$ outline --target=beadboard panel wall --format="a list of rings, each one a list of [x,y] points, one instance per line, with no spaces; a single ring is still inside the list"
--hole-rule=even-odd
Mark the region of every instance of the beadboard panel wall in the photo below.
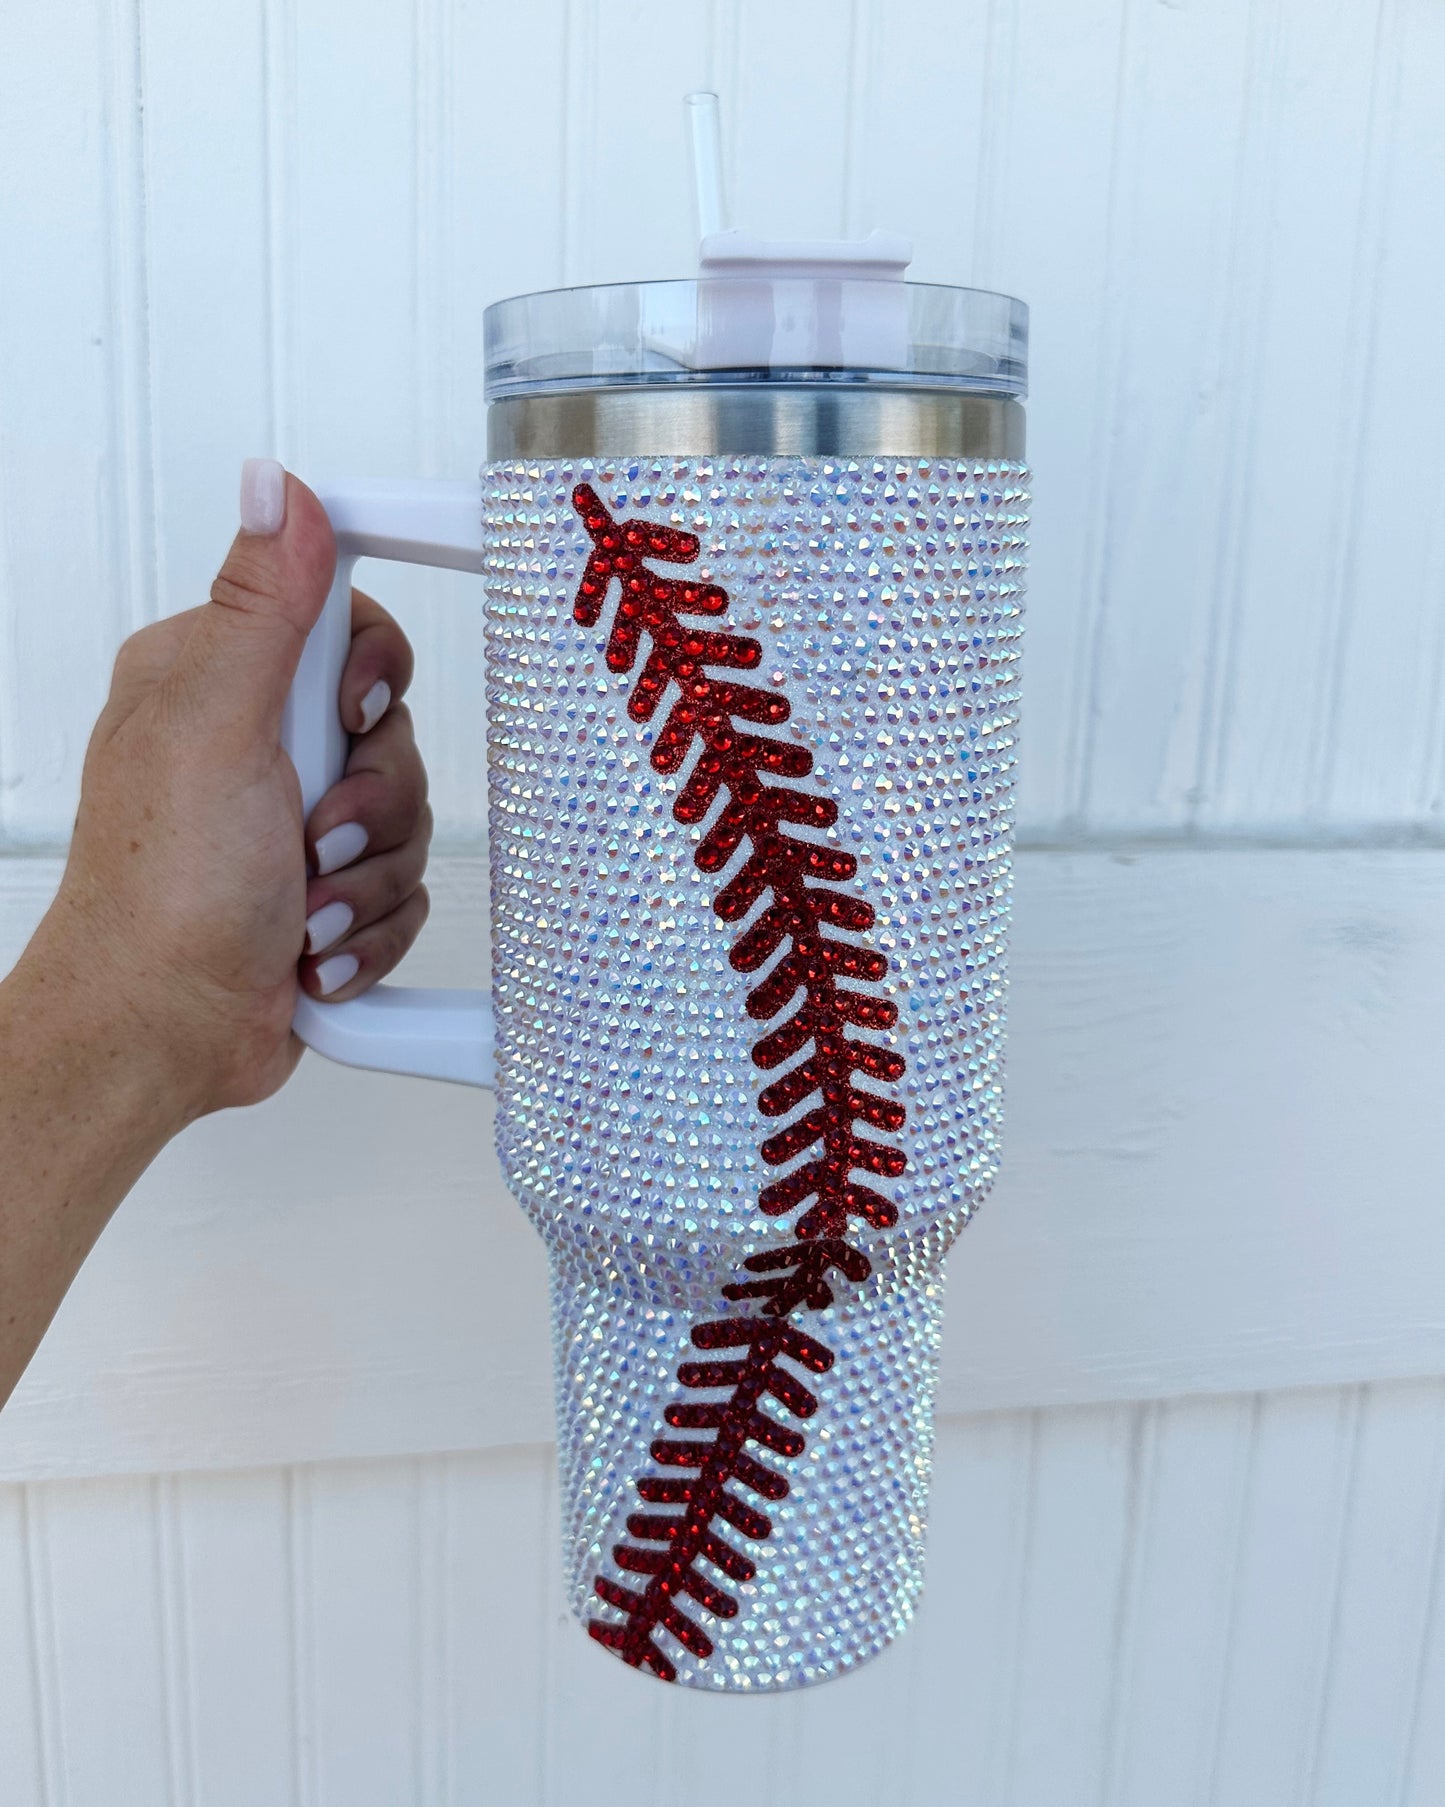
[[[969,0],[703,0],[662,9],[632,0],[248,0],[216,10],[177,0],[66,0],[63,31],[52,0],[8,0],[0,27],[0,643],[0,833],[13,848],[58,845],[70,821],[83,744],[117,640],[133,624],[201,597],[232,529],[240,458],[271,449],[306,474],[469,474],[484,452],[481,313],[489,299],[540,284],[688,273],[694,257],[678,98],[689,84],[722,88],[734,217],[762,231],[902,229],[915,240],[917,276],[1005,287],[1034,307],[1031,451],[1039,484],[1028,644],[1024,836],[1439,832],[1445,771],[1445,586],[1442,296],[1445,16],[1433,0]],[[419,642],[418,710],[445,833],[472,839],[482,828],[477,587],[453,576],[387,571],[374,578]]]
[[[1438,1573],[1445,1472],[1445,1385],[1429,1383],[946,1419],[939,1428],[934,1535],[923,1605],[912,1629],[871,1665],[821,1688],[774,1698],[701,1697],[640,1678],[591,1645],[561,1601],[551,1450],[532,1446],[424,1459],[0,1487],[0,1772],[12,1807],[322,1807],[448,1807],[458,1802],[546,1807],[827,1803],[837,1807],[1278,1807],[1434,1807],[1445,1793],[1445,1606]]]
[[[1445,1373],[1445,1216],[1440,1212],[1439,1035],[1445,1016],[1445,854],[1428,850],[1025,852],[1018,865],[1005,1162],[997,1187],[952,1254],[940,1397],[948,1412],[1270,1389]],[[543,1246],[505,1189],[493,1150],[491,1099],[468,1089],[349,1070],[310,1057],[278,1099],[198,1124],[155,1163],[109,1226],[0,1421],[0,1480],[369,1457],[540,1442],[553,1430]],[[433,865],[434,915],[408,975],[423,984],[484,976],[483,862],[445,855]],[[0,861],[0,970],[42,906],[55,874],[29,858],[7,864],[32,887],[8,891]]]
[[[0,969],[50,895],[114,647],[133,626],[202,598],[234,525],[239,461],[269,450],[306,475],[470,474],[484,453],[481,309],[522,288],[690,272],[693,252],[680,93],[720,88],[735,222],[763,232],[909,232],[919,278],[1008,288],[1033,304],[1030,453],[1036,476],[1006,1175],[955,1260],[928,1595],[909,1637],[859,1675],[786,1701],[701,1700],[646,1684],[588,1646],[559,1601],[541,1249],[498,1185],[482,1100],[312,1064],[268,1113],[207,1123],[169,1152],[116,1219],[0,1425],[0,1799],[6,1807],[730,1800],[1032,1807],[1424,1807],[1445,1797],[1445,1641],[1439,1575],[1445,1430],[1445,1250],[1438,1206],[1438,1025],[1445,1020],[1445,334],[1445,9],[1429,0],[469,0],[5,0],[0,7]],[[389,567],[365,573],[418,644],[415,703],[442,834],[435,919],[411,969],[418,982],[485,980],[480,609],[474,581]]]

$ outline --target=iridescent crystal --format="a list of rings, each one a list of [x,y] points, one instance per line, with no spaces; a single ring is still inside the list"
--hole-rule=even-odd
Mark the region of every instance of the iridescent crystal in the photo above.
[[[727,963],[736,930],[712,912],[718,881],[692,863],[708,824],[680,826],[671,810],[690,768],[661,777],[647,757],[666,710],[642,726],[626,714],[628,686],[602,659],[612,607],[591,630],[575,624],[572,604],[590,547],[570,496],[585,479],[614,514],[685,528],[702,540],[696,575],[729,591],[727,626],[763,642],[756,680],[784,690],[793,711],[783,730],[813,751],[815,786],[840,805],[836,827],[795,832],[856,854],[854,888],[878,913],[868,942],[887,954],[898,1025],[884,1036],[908,1061],[892,1093],[906,1105],[907,1171],[887,1186],[901,1217],[892,1231],[854,1230],[875,1271],[815,1322],[837,1362],[812,1384],[820,1400],[766,1544],[734,1539],[759,1565],[730,1621],[700,1613],[716,1649],[706,1662],[670,1647],[680,1682],[754,1691],[823,1680],[878,1650],[907,1622],[921,1584],[944,1252],[989,1186],[997,1163],[1025,495],[1022,467],[937,460],[660,459],[493,464],[484,471],[488,533],[488,702],[499,1150],[509,1183],[545,1237],[551,1255],[565,1561],[576,1611],[593,1612],[592,1585],[623,1531],[694,1323],[718,1316],[720,1290],[748,1255],[791,1234],[758,1210],[762,1140],[778,1128],[756,1105],[769,1078],[750,1059],[761,1030],[742,1007],[755,980]]]

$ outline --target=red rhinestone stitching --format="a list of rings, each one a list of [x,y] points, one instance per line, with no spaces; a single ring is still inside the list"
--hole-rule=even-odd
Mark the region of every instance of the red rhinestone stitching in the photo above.
[[[801,997],[792,1013],[754,1044],[754,1064],[771,1071],[811,1046],[811,1053],[760,1093],[763,1116],[783,1117],[815,1095],[822,1101],[762,1143],[761,1156],[772,1167],[818,1151],[760,1190],[759,1207],[772,1217],[798,1210],[793,1243],[757,1253],[742,1264],[754,1277],[722,1288],[728,1302],[757,1301],[757,1314],[701,1322],[690,1334],[698,1350],[746,1350],[736,1359],[683,1362],[676,1377],[683,1390],[731,1389],[721,1402],[673,1402],[663,1414],[670,1429],[713,1432],[701,1439],[659,1437],[649,1451],[659,1467],[690,1471],[684,1476],[642,1476],[635,1484],[643,1504],[682,1507],[674,1513],[636,1512],[612,1554],[619,1570],[649,1578],[641,1592],[599,1575],[594,1592],[625,1621],[590,1620],[590,1634],[631,1664],[675,1680],[676,1667],[654,1640],[664,1630],[700,1660],[712,1654],[712,1641],[677,1602],[684,1594],[721,1619],[737,1615],[737,1600],[698,1570],[701,1560],[735,1582],[751,1580],[757,1567],[715,1529],[719,1518],[757,1542],[772,1534],[768,1516],[728,1490],[736,1483],[768,1501],[787,1496],[789,1482],[746,1452],[751,1443],[790,1460],[803,1452],[806,1439],[759,1408],[765,1393],[799,1420],[813,1415],[818,1399],[780,1359],[819,1375],[833,1366],[833,1352],[785,1320],[797,1309],[824,1310],[834,1302],[832,1274],[859,1284],[873,1271],[866,1253],[843,1240],[853,1217],[882,1230],[897,1222],[897,1206],[853,1174],[896,1178],[907,1166],[903,1149],[857,1133],[859,1124],[896,1133],[906,1118],[900,1102],[854,1084],[855,1075],[890,1085],[906,1071],[899,1053],[849,1036],[848,1027],[885,1030],[897,1020],[895,1005],[855,986],[880,982],[890,969],[886,955],[823,931],[865,934],[876,920],[870,903],[834,888],[856,876],[854,855],[787,835],[782,823],[831,828],[839,816],[834,801],[769,779],[808,778],[815,763],[808,749],[739,728],[738,721],[776,728],[791,717],[785,696],[712,674],[757,669],[762,647],[750,638],[689,625],[679,617],[724,615],[730,598],[719,586],[660,576],[645,563],[693,564],[701,549],[694,534],[640,520],[615,521],[590,485],[581,483],[572,496],[593,546],[575,598],[575,620],[594,627],[614,581],[619,597],[605,653],[610,671],[632,673],[645,632],[651,647],[627,702],[633,720],[650,722],[671,683],[679,692],[653,745],[651,763],[661,773],[677,772],[697,739],[700,754],[673,807],[679,823],[700,823],[725,790],[728,798],[694,854],[699,870],[720,873],[747,840],[748,856],[713,901],[723,921],[741,921],[770,893],[770,901],[729,951],[735,971],[755,972],[788,941],[789,949],[745,999],[749,1016],[765,1023]]]

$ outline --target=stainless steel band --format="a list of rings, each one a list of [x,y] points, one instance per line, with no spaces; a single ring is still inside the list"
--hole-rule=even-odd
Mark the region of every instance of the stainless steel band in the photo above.
[[[509,397],[491,403],[487,418],[489,460],[632,454],[690,456],[780,455],[861,457],[880,456],[1023,460],[1026,419],[1022,403],[1013,397],[944,390],[762,383],[734,386],[725,384],[620,386]]]

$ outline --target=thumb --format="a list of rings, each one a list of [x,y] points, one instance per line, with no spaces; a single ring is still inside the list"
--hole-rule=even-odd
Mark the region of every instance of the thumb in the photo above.
[[[173,670],[174,682],[190,709],[251,737],[277,738],[283,709],[306,636],[322,611],[335,569],[335,541],[329,520],[314,492],[272,460],[247,460],[242,473],[242,525],[213,584],[210,601],[197,612],[196,623]]]

